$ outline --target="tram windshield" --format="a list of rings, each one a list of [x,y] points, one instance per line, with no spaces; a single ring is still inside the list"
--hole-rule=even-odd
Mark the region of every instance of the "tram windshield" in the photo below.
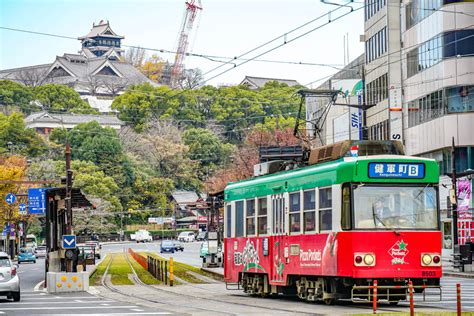
[[[353,187],[353,193],[354,229],[438,229],[437,194],[435,187],[430,185],[426,186],[376,186],[364,184]]]

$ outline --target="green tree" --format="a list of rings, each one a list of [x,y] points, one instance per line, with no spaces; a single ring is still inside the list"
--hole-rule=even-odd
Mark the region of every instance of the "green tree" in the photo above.
[[[178,106],[178,101],[174,98],[170,98],[171,89],[165,86],[155,87],[148,83],[130,86],[126,92],[115,98],[112,104],[112,109],[119,110],[119,118],[129,124],[138,132],[142,132],[147,127],[147,123],[153,118],[159,118],[166,119],[172,116]]]
[[[34,95],[31,88],[15,82],[7,80],[0,80],[0,104],[7,106],[18,107],[23,113],[28,114],[35,110],[39,110],[41,108],[31,103],[34,99]]]
[[[34,157],[43,153],[46,149],[45,143],[40,136],[36,134],[34,130],[26,128],[23,115],[17,111],[8,116],[0,112],[0,153],[4,153],[10,150],[17,154],[27,155]]]
[[[202,128],[190,128],[183,133],[184,144],[189,147],[188,156],[193,160],[197,160],[201,162],[201,166],[208,170],[201,170],[209,174],[209,168],[213,168],[217,165],[220,165],[229,160],[229,157],[233,150],[233,146],[229,144],[223,144],[219,138],[210,130]]]
[[[44,109],[50,111],[64,111],[74,113],[80,113],[84,114],[97,113],[88,103],[81,99],[79,94],[75,90],[64,85],[56,84],[47,84],[34,88],[34,97],[42,104]]]

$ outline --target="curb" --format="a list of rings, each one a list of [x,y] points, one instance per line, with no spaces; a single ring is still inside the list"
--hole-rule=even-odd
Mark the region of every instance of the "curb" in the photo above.
[[[474,279],[474,272],[473,274],[469,274],[458,272],[443,272],[443,277],[455,277],[459,278]]]
[[[216,279],[220,281],[224,281],[224,275],[218,272],[210,270],[210,269],[205,268],[201,268],[201,271],[203,271],[211,274],[216,277]]]

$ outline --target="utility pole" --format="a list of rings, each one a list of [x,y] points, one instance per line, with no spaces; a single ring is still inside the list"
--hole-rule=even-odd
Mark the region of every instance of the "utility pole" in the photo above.
[[[73,223],[72,218],[72,181],[71,158],[71,149],[68,141],[65,148],[66,171],[66,197],[65,201],[66,211],[66,235],[72,235],[72,227]],[[73,272],[72,265],[72,260],[66,260],[66,272]]]
[[[452,183],[452,188],[450,194],[451,206],[452,210],[453,234],[453,260],[455,268],[460,263],[461,257],[460,259],[459,238],[458,221],[459,217],[457,195],[457,179],[460,178],[474,175],[474,170],[469,169],[461,172],[456,172],[456,165],[455,144],[454,137],[452,137],[451,158],[451,173],[447,175],[451,177]]]
[[[452,189],[454,193],[455,201],[455,203],[451,203],[452,208],[453,224],[453,237],[454,253],[455,255],[459,253],[458,236],[458,223],[457,200],[457,180],[455,160],[455,146],[454,137],[452,137],[451,158],[451,173],[452,185]]]
[[[362,131],[362,140],[368,140],[368,136],[367,117],[367,109],[375,105],[371,105],[370,107],[367,107],[366,98],[365,77],[365,68],[363,64],[362,67],[362,75],[361,73],[362,81],[362,108],[361,106],[362,114],[362,127],[361,125]]]

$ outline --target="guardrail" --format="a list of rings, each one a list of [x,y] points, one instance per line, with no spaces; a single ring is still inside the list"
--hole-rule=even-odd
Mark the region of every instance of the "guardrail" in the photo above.
[[[168,261],[166,260],[161,260],[157,258],[149,256],[147,256],[147,264],[148,268],[147,270],[157,279],[161,281],[165,284],[167,285],[169,280],[168,279]],[[170,282],[171,287],[172,286],[172,282]]]

